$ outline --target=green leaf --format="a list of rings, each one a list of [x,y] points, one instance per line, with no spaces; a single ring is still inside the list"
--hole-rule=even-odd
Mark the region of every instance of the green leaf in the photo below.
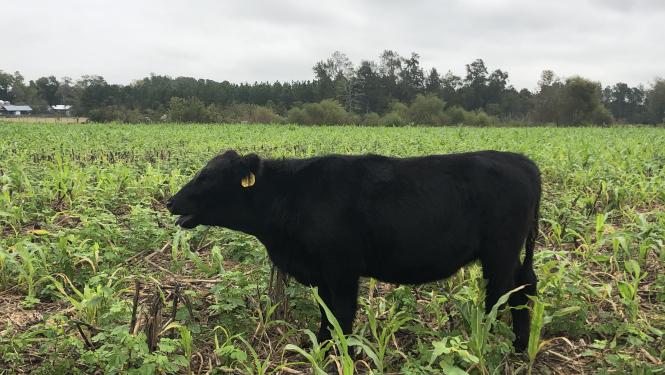
[[[561,317],[572,314],[580,310],[582,308],[579,306],[570,306],[557,310],[554,314],[553,312],[552,317]]]
[[[446,363],[445,362],[442,366],[442,369],[445,375],[469,375],[467,372],[456,366]]]
[[[448,347],[444,341],[436,341],[434,342],[433,343],[434,349],[430,358],[429,365],[433,364],[436,360],[437,358],[443,354],[450,354],[452,350]]]

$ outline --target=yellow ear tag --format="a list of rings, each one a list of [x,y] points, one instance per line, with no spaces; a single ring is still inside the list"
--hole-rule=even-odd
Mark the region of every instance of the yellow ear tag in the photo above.
[[[241,186],[245,188],[250,187],[254,185],[256,180],[255,176],[251,171],[248,175],[241,180]]]

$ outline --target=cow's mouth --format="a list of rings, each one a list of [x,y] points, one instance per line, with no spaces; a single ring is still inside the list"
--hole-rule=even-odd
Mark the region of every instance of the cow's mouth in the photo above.
[[[176,221],[176,224],[185,229],[191,229],[199,225],[199,222],[194,214],[189,214],[191,215],[183,215],[179,217]]]

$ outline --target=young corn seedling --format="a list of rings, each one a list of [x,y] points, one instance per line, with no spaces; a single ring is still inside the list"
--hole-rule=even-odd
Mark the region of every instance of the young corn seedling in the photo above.
[[[64,199],[68,197],[68,203],[71,204],[72,193],[74,189],[74,177],[68,161],[64,157],[64,153],[62,148],[60,148],[59,152],[56,152],[54,157],[55,159],[53,165],[48,169],[51,173],[54,196],[56,206],[63,203]]]
[[[457,359],[467,364],[467,367],[472,367],[479,364],[479,358],[469,352],[468,343],[458,336],[448,336],[432,343],[433,348],[429,363],[430,368],[437,361],[440,368],[445,374],[468,374],[467,372],[456,365],[455,363]]]
[[[331,331],[332,341],[337,354],[333,359],[337,367],[339,372],[345,375],[351,375],[354,373],[355,369],[354,361],[349,352],[350,343],[349,340],[343,332],[339,323],[334,315],[319,295],[317,289],[312,290],[315,301],[323,308],[327,318],[333,328]]]
[[[217,365],[233,366],[236,362],[243,363],[247,360],[247,354],[235,345],[234,341],[239,339],[242,335],[238,334],[231,336],[226,328],[222,326],[217,326],[213,329],[214,337],[214,353],[216,357]],[[224,341],[220,344],[217,332],[220,331],[224,334]]]
[[[312,289],[312,293],[315,300],[323,309],[329,322],[333,328],[331,331],[331,339],[324,343],[318,343],[314,334],[310,331],[305,331],[308,335],[312,343],[312,347],[309,353],[296,345],[288,344],[285,348],[288,350],[297,352],[305,357],[312,366],[313,370],[318,374],[325,374],[324,368],[326,368],[334,363],[337,369],[338,373],[352,375],[355,371],[355,364],[349,352],[350,346],[358,346],[366,351],[373,359],[378,360],[378,358],[372,350],[365,346],[362,340],[352,336],[347,337],[343,332],[339,323],[332,312],[318,294],[317,289]],[[323,361],[326,353],[333,348],[337,355],[331,355],[329,361]]]
[[[36,297],[36,292],[35,288],[37,281],[37,273],[36,258],[33,253],[28,250],[27,246],[23,243],[18,243],[15,248],[15,252],[21,260],[17,262],[16,269],[19,274],[18,282],[27,284],[28,289],[28,293],[25,299],[25,304],[32,305],[40,301]]]
[[[384,298],[375,298],[377,309],[375,310],[372,303],[366,300],[365,307],[365,315],[367,316],[369,329],[373,340],[371,341],[361,336],[357,338],[353,337],[349,339],[353,346],[358,346],[371,358],[379,372],[383,373],[385,366],[385,360],[390,341],[396,332],[408,322],[412,319],[406,316],[403,311],[396,311],[396,305],[386,310],[386,304]],[[381,321],[377,320],[380,317],[386,317]]]
[[[262,307],[260,303],[256,310],[258,317],[258,324],[256,328],[254,333],[253,338],[259,338],[267,334],[267,332],[272,326],[280,324],[289,324],[283,320],[277,320],[272,318],[280,304],[273,304],[271,298],[267,297],[268,298],[263,298],[267,301],[265,307]]]
[[[98,312],[103,310],[107,305],[113,294],[116,284],[113,275],[109,279],[106,284],[98,284],[92,288],[89,284],[85,284],[82,291],[76,287],[66,275],[62,274],[55,274],[63,280],[63,282],[58,281],[55,276],[47,276],[60,295],[72,305],[79,314],[80,319],[86,323],[92,325],[96,325],[98,316]],[[67,292],[66,286],[74,293],[72,294]]]
[[[181,339],[181,344],[183,348],[184,354],[187,360],[188,372],[190,374],[192,373],[191,360],[193,353],[193,342],[191,333],[187,327],[183,326],[179,326],[178,329]]]
[[[24,222],[25,216],[24,210],[20,202],[16,202],[12,195],[13,190],[16,189],[10,176],[0,175],[0,226],[7,225],[12,229],[15,235],[18,235],[21,229],[21,223]]]
[[[542,329],[554,319],[562,317],[571,314],[580,310],[580,306],[571,306],[561,309],[550,315],[546,315],[546,307],[550,307],[550,305],[542,302],[536,297],[528,297],[533,301],[533,305],[531,308],[531,313],[530,334],[527,349],[527,354],[529,359],[528,372],[529,375],[531,374],[534,366],[537,355],[551,340],[541,341],[541,337]]]
[[[327,375],[325,370],[331,362],[326,359],[327,355],[333,344],[333,342],[329,340],[323,343],[319,343],[315,334],[310,330],[305,329],[304,332],[309,338],[311,347],[307,350],[293,344],[288,344],[284,347],[286,351],[292,351],[297,353],[304,357],[310,365],[313,372],[317,375]]]
[[[224,257],[219,246],[216,245],[211,248],[211,269],[213,270],[213,274],[222,275],[225,273],[224,262]]]
[[[252,360],[250,364],[244,363],[246,362],[241,362],[247,373],[259,375],[266,375],[271,365],[271,356],[267,355],[262,361],[261,357],[249,342],[241,336],[237,338],[244,343],[247,349],[251,355]]]
[[[617,287],[621,297],[621,300],[627,310],[629,319],[632,323],[635,321],[639,312],[639,296],[638,298],[639,283],[647,274],[642,272],[638,262],[634,260],[629,260],[624,263],[623,281],[618,281]]]
[[[469,341],[470,352],[478,358],[478,367],[483,374],[490,374],[486,364],[486,355],[489,350],[488,346],[491,328],[495,325],[499,307],[506,304],[511,294],[524,288],[524,286],[520,286],[502,295],[497,302],[492,308],[488,314],[485,314],[484,309],[480,304],[469,301],[462,304],[461,308],[462,314],[470,325],[471,331]]]
[[[530,334],[527,348],[527,352],[529,360],[528,374],[531,375],[536,356],[542,347],[542,343],[540,342],[541,332],[544,325],[543,317],[545,305],[537,298],[533,298],[534,303],[531,312]]]
[[[176,323],[172,322],[165,326],[157,336],[162,336],[170,330],[177,329],[180,337],[178,341],[183,351],[183,355],[187,366],[187,374],[190,375],[192,374],[191,360],[193,353],[193,341],[192,336],[190,330],[186,326]]]

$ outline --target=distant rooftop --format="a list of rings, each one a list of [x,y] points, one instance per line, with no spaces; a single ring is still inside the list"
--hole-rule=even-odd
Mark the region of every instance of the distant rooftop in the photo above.
[[[71,109],[72,106],[70,105],[53,105],[50,107],[54,110],[67,110]]]
[[[7,111],[15,112],[16,111],[32,111],[32,109],[30,106],[26,105],[2,105],[2,109],[3,108]]]

